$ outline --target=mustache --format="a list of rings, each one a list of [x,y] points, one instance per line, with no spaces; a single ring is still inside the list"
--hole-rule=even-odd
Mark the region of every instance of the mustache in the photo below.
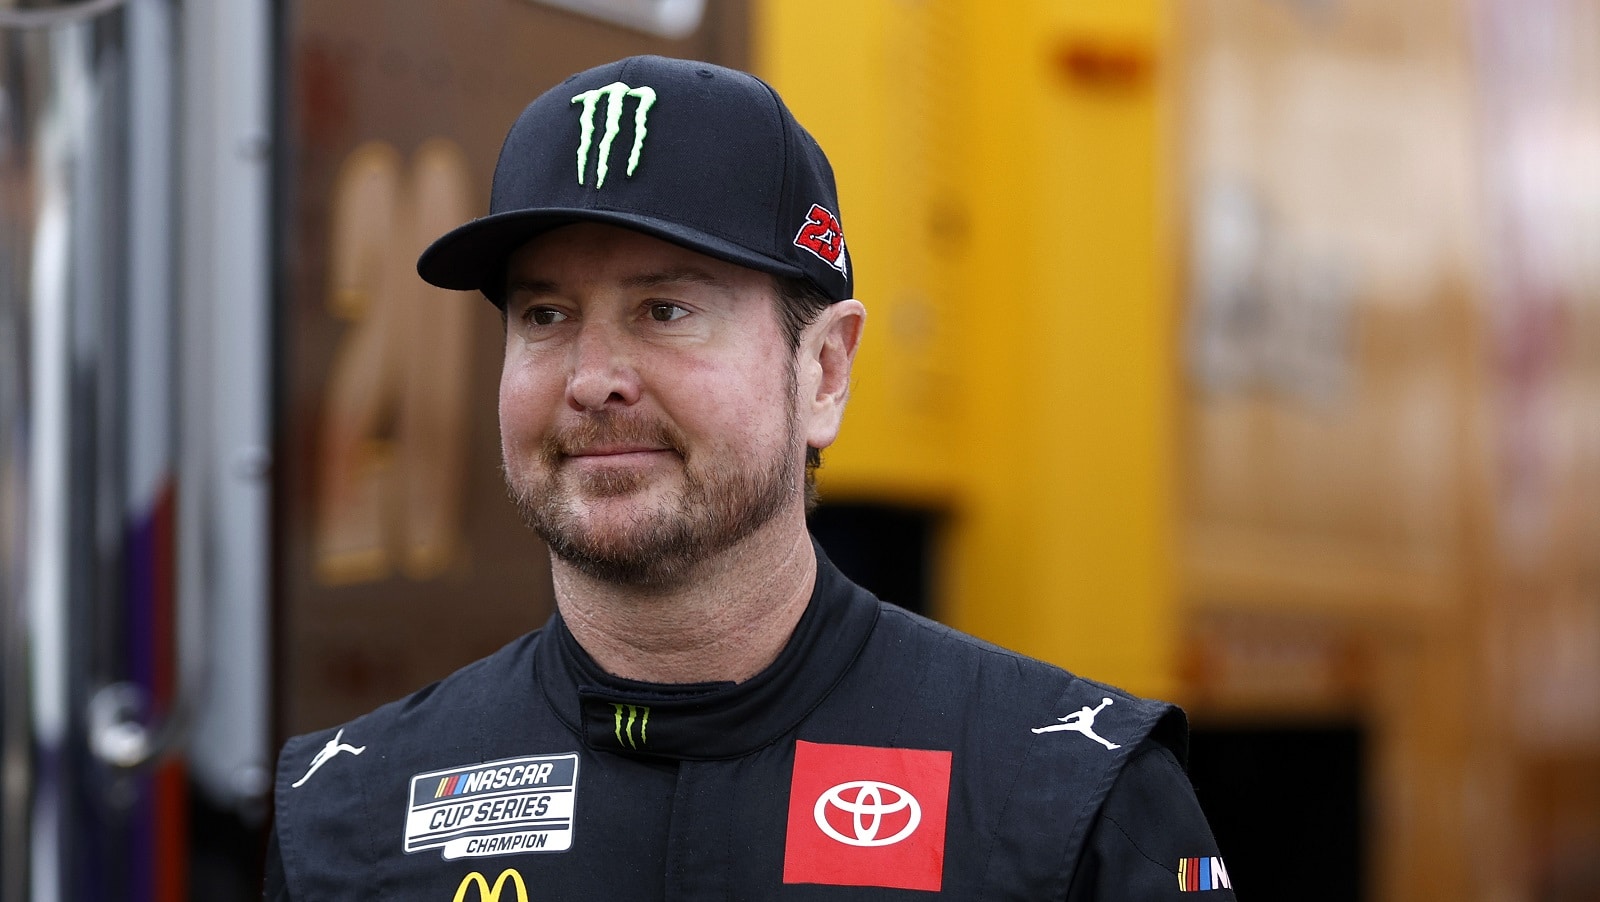
[[[686,441],[677,429],[661,421],[606,412],[588,416],[574,424],[554,430],[542,440],[539,454],[546,463],[557,463],[563,458],[597,446],[617,444],[636,444],[654,447],[664,447],[675,452],[681,457],[686,457]]]

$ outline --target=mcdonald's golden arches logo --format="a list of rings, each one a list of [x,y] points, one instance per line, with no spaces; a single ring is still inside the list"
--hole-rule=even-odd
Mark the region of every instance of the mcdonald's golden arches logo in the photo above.
[[[468,889],[475,885],[478,889],[478,902],[502,902],[501,894],[508,881],[516,890],[515,900],[507,899],[503,902],[529,902],[529,896],[523,879],[518,871],[509,868],[502,871],[492,885],[482,873],[475,871],[467,875],[459,885],[452,902],[475,902],[468,899]]]

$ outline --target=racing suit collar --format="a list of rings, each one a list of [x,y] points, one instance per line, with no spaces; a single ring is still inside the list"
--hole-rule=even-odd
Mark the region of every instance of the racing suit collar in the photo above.
[[[592,749],[628,755],[670,759],[708,760],[740,757],[770,744],[795,728],[831,691],[857,657],[876,623],[879,609],[875,598],[846,578],[816,546],[817,576],[811,599],[786,646],[770,666],[743,683],[656,684],[619,678],[604,672],[574,638],[557,613],[543,632],[535,657],[535,671],[555,714]]]

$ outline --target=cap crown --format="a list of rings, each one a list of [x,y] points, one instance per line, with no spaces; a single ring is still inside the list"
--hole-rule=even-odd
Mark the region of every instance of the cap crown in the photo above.
[[[830,300],[852,296],[853,278],[839,220],[835,180],[825,155],[769,86],[749,74],[707,63],[648,56],[628,58],[576,74],[532,102],[511,127],[496,165],[489,215],[450,232],[429,248],[418,262],[422,277],[443,288],[480,289],[497,298],[508,254],[541,230],[576,221],[601,221],[632,228],[721,259],[776,274],[809,278]]]

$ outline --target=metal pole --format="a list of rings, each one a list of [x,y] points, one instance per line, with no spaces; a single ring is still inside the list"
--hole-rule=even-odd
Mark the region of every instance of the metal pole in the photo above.
[[[0,902],[82,902],[148,898],[154,838],[146,768],[187,739],[192,745],[190,777],[212,800],[250,815],[261,812],[270,761],[267,716],[267,516],[271,335],[269,241],[271,18],[267,0],[177,4],[170,0],[85,0],[12,6],[0,0]],[[175,532],[176,660],[153,660],[150,610],[164,590],[151,573],[151,549]],[[156,698],[151,673],[176,673],[171,698]]]
[[[107,450],[119,447],[123,425],[116,375],[121,294],[125,96],[125,67],[121,17],[101,14],[117,5],[98,1],[93,4],[42,4],[0,12],[0,319],[0,487],[0,721],[0,902],[56,902],[86,898],[112,876],[92,862],[96,826],[83,815],[101,805],[86,751],[84,709],[95,677],[95,659],[113,638],[102,627],[117,588],[120,477]]]

